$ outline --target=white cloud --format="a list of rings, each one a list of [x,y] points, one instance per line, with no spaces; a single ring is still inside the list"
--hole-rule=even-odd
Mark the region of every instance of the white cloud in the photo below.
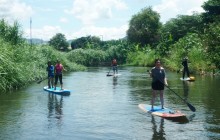
[[[161,21],[164,22],[168,21],[171,18],[176,18],[177,15],[190,15],[194,12],[203,12],[203,8],[201,7],[204,2],[208,0],[162,0],[160,5],[157,5],[152,8],[159,13],[160,13],[161,17]]]
[[[37,38],[45,40],[49,40],[55,35],[57,34],[55,33],[62,33],[62,31],[61,27],[57,26],[43,26],[42,28],[38,29],[37,28],[33,29],[32,30],[32,38]],[[30,38],[30,31],[31,30],[27,29],[25,31],[25,37]]]
[[[29,18],[33,13],[33,11],[30,5],[29,7],[27,4],[23,3],[18,0],[0,0],[0,18],[5,18],[5,19],[10,21],[17,20],[23,20]]]
[[[107,40],[116,39],[122,38],[126,36],[126,32],[128,28],[128,26],[126,25],[124,25],[117,28],[118,27],[102,27],[90,26],[86,26],[82,28],[78,31],[73,34],[72,34],[66,37],[69,39],[79,38],[79,37],[91,35],[93,36],[97,36],[103,39],[103,40]]]
[[[73,2],[73,6],[71,10],[67,10],[64,12],[72,14],[77,18],[83,22],[81,23],[88,25],[88,24],[92,24],[97,20],[103,19],[107,19],[112,18],[112,11],[115,10],[122,10],[127,9],[127,7],[126,3],[125,3],[120,0],[76,0]]]

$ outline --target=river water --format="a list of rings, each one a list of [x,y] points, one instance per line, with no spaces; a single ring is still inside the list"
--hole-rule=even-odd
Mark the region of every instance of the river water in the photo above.
[[[148,68],[140,67],[123,67],[119,68],[119,77],[107,77],[106,75],[110,68],[100,67],[102,68],[89,68],[87,71],[64,74],[64,87],[72,91],[70,96],[63,96],[50,94],[42,90],[47,83],[46,80],[39,84],[35,83],[21,90],[14,92],[0,94],[0,140],[24,140],[29,139],[33,140],[44,139],[49,140],[51,139],[56,140],[60,139],[69,140],[75,139],[84,140],[114,140],[118,139],[131,140],[165,139],[170,140],[179,140],[197,139],[201,140],[216,139],[220,139],[220,97],[219,99],[220,90],[219,86],[220,80],[220,76],[196,76],[196,81],[192,82],[180,81],[181,74],[171,72],[167,72],[169,87],[165,89],[165,107],[173,108],[175,110],[180,110],[187,115],[187,121],[173,121],[156,117],[144,112],[138,108],[138,104],[143,103],[150,104],[151,94],[151,86],[150,88],[151,79],[147,73]],[[188,101],[197,109],[196,112],[192,112],[186,104],[177,96],[173,93],[170,89]],[[155,102],[159,105],[159,99]]]

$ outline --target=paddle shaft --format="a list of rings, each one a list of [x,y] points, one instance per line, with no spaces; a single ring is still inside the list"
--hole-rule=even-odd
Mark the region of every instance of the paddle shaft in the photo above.
[[[109,75],[110,72],[112,68],[111,66],[107,75]]]
[[[193,106],[188,102],[180,96],[173,90],[168,86],[169,85],[163,84],[165,83],[156,77],[158,76],[152,75],[154,77],[158,80],[170,90],[182,100],[185,102],[183,103],[186,103],[188,107],[189,107],[191,111],[195,112],[196,110],[194,106]]]
[[[36,83],[40,84],[42,81],[43,81],[49,78],[47,77],[43,79],[42,79]]]

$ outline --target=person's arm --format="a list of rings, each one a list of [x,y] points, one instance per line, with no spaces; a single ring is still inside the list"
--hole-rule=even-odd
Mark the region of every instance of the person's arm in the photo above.
[[[167,79],[165,76],[164,80],[164,84],[167,86],[168,86]]]
[[[62,64],[62,69],[63,71],[67,71],[64,67]]]
[[[165,68],[164,71],[164,75],[165,77],[164,79],[164,83],[167,87],[168,85],[166,75]]]

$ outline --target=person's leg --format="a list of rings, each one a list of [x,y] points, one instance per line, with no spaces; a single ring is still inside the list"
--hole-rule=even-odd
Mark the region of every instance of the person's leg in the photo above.
[[[160,90],[160,98],[161,104],[161,108],[164,109],[164,100],[163,96],[164,92],[163,90]]]
[[[54,86],[54,77],[51,77],[51,88],[55,87]]]
[[[61,87],[61,91],[63,88],[63,84],[62,79],[62,75],[63,74],[59,75],[59,79]]]
[[[155,109],[154,108],[154,106],[153,108],[154,104],[156,96],[156,90],[153,90],[152,88],[152,95],[151,106],[151,110]]]
[[[54,90],[56,90],[56,86],[58,81],[58,75],[55,75],[55,81]]]
[[[115,66],[113,66],[113,74],[115,74],[116,68],[115,70]]]
[[[48,77],[48,89],[52,88],[51,87],[50,81],[50,77]]]
[[[185,71],[186,71],[184,67],[183,72],[182,78],[184,79],[185,75]]]

